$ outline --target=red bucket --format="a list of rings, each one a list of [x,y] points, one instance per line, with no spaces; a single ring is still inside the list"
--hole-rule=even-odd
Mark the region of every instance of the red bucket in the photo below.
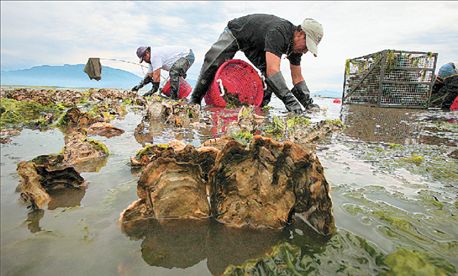
[[[180,85],[178,97],[180,99],[185,98],[191,93],[192,89],[190,85],[186,81],[186,80],[181,77],[180,78]],[[162,94],[167,95],[165,96],[170,96],[170,79],[169,79],[162,89]]]
[[[454,100],[450,107],[450,110],[453,111],[458,111],[458,95]]]
[[[237,59],[233,59],[227,61],[220,66],[216,73],[213,81],[205,96],[205,101],[207,105],[212,105],[218,107],[226,107],[226,99],[230,98],[241,103],[250,105],[259,106],[261,105],[264,95],[263,82],[255,69],[245,61]]]

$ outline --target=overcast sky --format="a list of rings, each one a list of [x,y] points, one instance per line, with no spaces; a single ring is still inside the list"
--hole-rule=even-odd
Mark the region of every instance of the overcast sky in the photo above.
[[[310,90],[342,90],[345,60],[386,49],[439,52],[438,66],[451,61],[458,61],[458,2],[262,2],[258,1],[230,2],[130,2],[123,1],[111,2],[45,2],[31,1],[25,2],[1,1],[1,70],[24,69],[39,65],[85,64],[89,56],[138,62],[135,52],[138,46],[186,45],[193,49],[197,60],[188,73],[188,78],[197,79],[206,51],[217,39],[230,19],[253,13],[270,13],[286,19],[298,25],[308,16],[323,24],[324,36],[318,48],[318,58],[308,53],[302,59],[303,74]],[[143,76],[141,67],[118,62],[102,60],[103,65],[124,69]],[[288,61],[282,59],[282,70],[287,80],[291,80]],[[245,59],[241,53],[235,57]]]

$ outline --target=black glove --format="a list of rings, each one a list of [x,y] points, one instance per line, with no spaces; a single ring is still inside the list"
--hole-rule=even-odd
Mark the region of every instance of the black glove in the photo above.
[[[295,85],[291,91],[293,94],[298,100],[306,110],[318,106],[315,104],[313,104],[313,100],[310,96],[310,92],[304,80]]]
[[[268,89],[271,89],[274,94],[284,103],[288,111],[298,113],[302,113],[302,109],[299,103],[288,88],[284,79],[281,72],[279,72],[274,75],[266,79],[266,84],[268,85]]]
[[[151,82],[152,82],[152,78],[148,75],[146,75],[143,80],[140,81],[140,83],[132,88],[131,91],[137,92],[139,90],[147,84]]]
[[[148,91],[148,92],[143,95],[144,96],[150,96],[156,92],[157,92],[159,88],[159,84],[161,83],[158,82],[152,82],[153,87],[152,88],[152,89]]]

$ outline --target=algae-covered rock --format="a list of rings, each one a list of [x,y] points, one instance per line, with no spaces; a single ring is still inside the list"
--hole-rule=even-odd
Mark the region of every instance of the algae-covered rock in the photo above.
[[[147,145],[137,152],[136,156],[131,158],[131,166],[145,166],[151,162],[160,158],[172,158],[180,162],[186,162],[198,165],[202,170],[204,179],[207,180],[207,175],[213,166],[217,155],[219,151],[217,148],[209,146],[204,146],[197,149],[191,145],[187,145],[179,140],[172,140],[169,144],[163,144]]]
[[[230,226],[241,227],[246,226],[256,228],[263,227],[280,229],[286,225],[294,213],[300,213],[301,217],[309,222],[317,231],[326,235],[333,233],[335,229],[331,200],[329,193],[330,188],[323,175],[323,169],[316,156],[309,150],[291,142],[280,143],[268,138],[255,136],[248,149],[244,146],[234,141],[228,143],[218,155],[214,167],[209,175],[209,183],[212,190],[211,196],[212,212],[218,221]]]
[[[75,108],[70,108],[62,117],[59,121],[58,124],[60,127],[65,128],[67,132],[78,131],[84,128],[86,128],[95,123],[101,120],[100,119],[88,113],[84,112],[82,112],[79,108],[73,107]]]
[[[94,160],[98,160],[106,157],[109,155],[109,151],[107,147],[102,143],[94,139],[88,138],[83,134],[79,132],[73,132],[66,135],[64,139],[65,141],[65,145],[63,150],[64,162],[66,165],[73,166],[80,163],[89,162]]]
[[[60,105],[51,103],[43,104],[32,101],[20,101],[13,99],[5,98],[1,98],[0,103],[0,126],[2,129],[7,127],[14,128],[22,127],[41,128],[46,127],[56,120],[64,110],[64,107]]]

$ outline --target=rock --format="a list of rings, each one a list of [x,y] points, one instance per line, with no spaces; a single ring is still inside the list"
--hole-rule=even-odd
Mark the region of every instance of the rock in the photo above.
[[[80,190],[79,194],[84,196],[85,183],[84,180],[74,168],[70,167],[57,167],[57,164],[64,158],[61,156],[50,155],[46,156],[40,156],[31,161],[22,161],[18,164],[17,171],[21,180],[18,188],[22,200],[30,205],[34,209],[44,209],[54,198],[49,193],[57,194],[61,194],[63,190]],[[61,207],[58,202],[55,197],[52,206],[54,208]],[[80,195],[78,204],[82,197]]]
[[[343,123],[339,120],[325,120],[312,125],[301,126],[293,128],[289,128],[289,140],[299,144],[305,145],[309,145],[312,143],[316,143],[320,141],[325,138],[329,134],[343,129]]]
[[[208,218],[210,210],[206,194],[206,187],[202,177],[202,172],[199,166],[195,164],[182,162],[178,162],[174,159],[168,158],[159,158],[153,162],[149,163],[143,172],[138,182],[137,191],[139,198],[144,200],[148,208],[152,209],[155,218],[159,220],[171,218],[192,219],[197,219]]]
[[[118,136],[124,133],[124,130],[117,128],[112,125],[108,123],[100,122],[98,122],[91,125],[86,129],[86,133],[89,135],[96,135],[103,136],[109,138],[116,136]]]
[[[329,235],[335,231],[334,219],[332,213],[332,202],[329,194],[330,188],[323,174],[323,169],[312,149],[289,141],[283,143],[256,135],[248,146],[243,145],[230,138],[210,139],[197,149],[190,145],[185,146],[180,142],[175,142],[168,145],[152,145],[134,158],[135,162],[145,167],[138,182],[137,193],[140,199],[123,213],[121,221],[128,224],[130,220],[150,218],[162,219],[169,218],[196,218],[203,219],[211,215],[219,222],[232,227],[264,228],[281,229],[295,219],[307,221],[319,233]],[[207,196],[210,197],[211,209],[208,210]]]
[[[177,127],[187,127],[194,123],[199,121],[200,115],[200,107],[193,105],[189,105],[183,101],[173,101],[162,98],[157,96],[156,97],[152,96],[151,100],[147,105],[147,112],[146,119],[155,121],[156,120],[162,120],[164,123],[176,126]]]
[[[92,116],[85,112],[82,112],[79,108],[73,107],[75,108],[70,108],[62,118],[59,123],[60,126],[65,128],[67,132],[78,131],[82,129],[82,128],[86,128],[95,123],[101,120],[98,118]]]
[[[39,175],[33,162],[29,162],[21,161],[17,167],[17,171],[20,178],[19,190],[21,199],[33,209],[41,209],[47,206],[50,200],[50,198],[43,186],[41,184],[41,176]]]
[[[172,140],[169,144],[151,145],[147,145],[136,154],[136,156],[131,158],[131,166],[144,166],[160,158],[172,158],[179,162],[185,162],[198,165],[202,170],[204,179],[206,180],[208,173],[214,165],[214,162],[219,151],[217,148],[210,146],[201,147],[197,149],[191,145],[187,145],[179,140]]]
[[[304,218],[312,224],[318,232],[327,235],[333,232],[335,227],[332,212],[332,203],[329,194],[329,186],[323,175],[323,169],[316,156],[309,150],[297,144],[290,142],[280,143],[268,138],[255,136],[248,148],[237,142],[229,142],[218,155],[213,169],[209,174],[209,183],[211,190],[211,208],[216,220],[229,226],[237,227],[264,228],[262,227],[280,229],[288,223],[295,212],[302,213]]]
[[[65,145],[63,151],[64,160],[63,161],[65,165],[70,166],[87,162],[99,160],[104,158],[108,156],[109,152],[105,145],[97,140],[88,138],[83,134],[79,132],[73,132],[68,134],[64,137]]]

